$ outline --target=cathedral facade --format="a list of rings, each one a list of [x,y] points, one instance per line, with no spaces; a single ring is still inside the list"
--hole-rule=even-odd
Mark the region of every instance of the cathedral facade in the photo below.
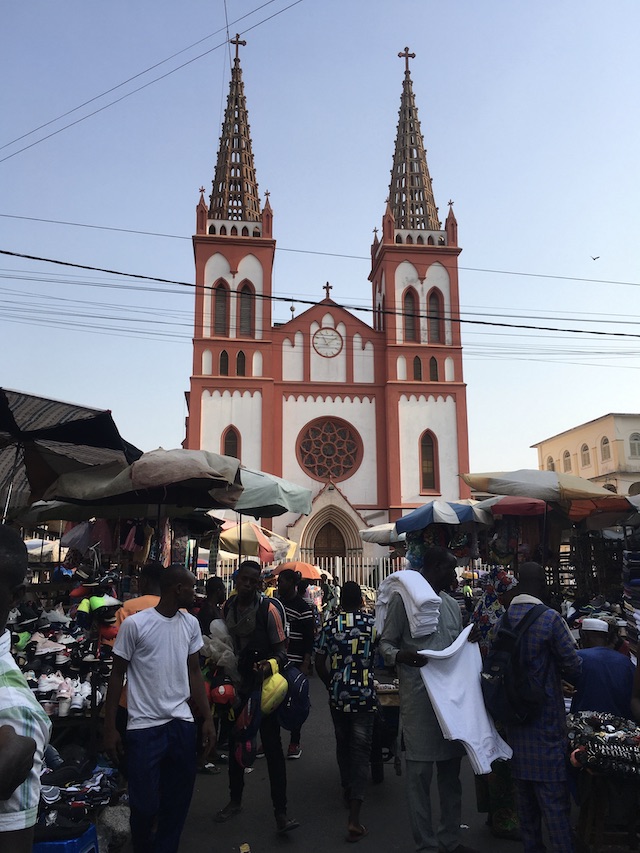
[[[313,490],[313,513],[301,519],[289,514],[273,519],[273,530],[300,543],[301,559],[314,562],[324,556],[374,556],[378,547],[363,545],[357,530],[389,521],[434,498],[454,499],[469,496],[457,473],[468,471],[467,415],[459,316],[457,223],[451,205],[443,228],[438,218],[410,73],[408,48],[403,53],[405,68],[388,203],[371,248],[372,325],[365,323],[341,306],[326,284],[324,299],[284,324],[272,323],[273,264],[276,247],[270,199],[259,199],[238,47],[244,43],[235,37],[236,51],[212,190],[208,205],[201,189],[193,240],[196,271],[195,327],[185,447],[206,449],[238,457],[246,466],[272,473]]]

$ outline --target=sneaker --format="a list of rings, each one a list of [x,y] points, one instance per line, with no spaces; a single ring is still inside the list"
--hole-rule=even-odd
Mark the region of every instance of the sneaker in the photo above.
[[[70,653],[68,649],[64,649],[61,651],[56,652],[55,659],[55,665],[58,667],[63,667],[67,665],[70,661]]]
[[[290,744],[288,748],[287,755],[287,759],[299,759],[302,754],[302,750],[299,744]]]
[[[264,750],[262,745],[260,744],[257,749],[255,757],[258,758],[264,758],[265,756]]]

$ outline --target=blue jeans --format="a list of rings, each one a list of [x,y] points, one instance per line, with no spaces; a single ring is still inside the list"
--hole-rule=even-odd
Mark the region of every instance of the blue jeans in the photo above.
[[[364,800],[364,794],[369,775],[374,718],[374,712],[364,712],[358,713],[344,712],[331,707],[331,712],[336,738],[336,754],[342,786],[347,791],[350,799]]]
[[[126,741],[128,768],[129,801],[131,810],[130,821],[134,853],[176,853],[192,796],[196,772],[196,723],[174,720],[165,724],[145,729],[127,731]]]

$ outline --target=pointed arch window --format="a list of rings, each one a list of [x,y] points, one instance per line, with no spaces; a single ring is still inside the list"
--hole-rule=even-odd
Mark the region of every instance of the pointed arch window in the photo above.
[[[248,283],[244,283],[240,288],[239,293],[239,336],[252,337],[254,334],[254,320],[255,298],[253,290]]]
[[[413,376],[414,380],[418,381],[422,381],[422,363],[420,357],[416,356],[413,361]]]
[[[439,381],[438,363],[436,357],[431,357],[429,364],[429,375],[430,381],[436,382]]]
[[[581,447],[581,467],[589,467],[591,463],[590,462],[590,453],[589,448],[587,444],[583,444]]]
[[[383,296],[382,300],[381,313],[381,321],[380,330],[385,331],[386,319],[385,297]]]
[[[554,471],[555,469],[555,465],[552,457],[550,455],[547,459],[546,464],[546,470],[549,471]]]
[[[421,493],[439,492],[439,470],[437,440],[434,434],[429,429],[422,434],[420,441],[420,464],[421,486]]]
[[[217,336],[228,336],[229,324],[229,290],[225,283],[220,282],[214,286],[214,334]]]
[[[404,342],[415,342],[419,340],[418,329],[419,329],[418,320],[418,300],[415,292],[411,287],[404,293],[403,304],[404,336]]]
[[[221,451],[223,455],[229,456],[240,459],[240,451],[241,447],[240,436],[237,430],[233,426],[229,426],[223,435],[221,445]]]
[[[429,344],[442,343],[444,339],[443,330],[443,323],[442,300],[440,292],[435,290],[430,293],[428,300],[428,325],[429,331],[428,340]]]
[[[236,376],[246,376],[246,359],[244,351],[239,351],[236,358]]]
[[[572,469],[570,452],[567,449],[563,454],[563,472],[570,473]]]
[[[220,354],[219,361],[219,372],[221,376],[229,376],[229,357],[227,351],[223,350]]]

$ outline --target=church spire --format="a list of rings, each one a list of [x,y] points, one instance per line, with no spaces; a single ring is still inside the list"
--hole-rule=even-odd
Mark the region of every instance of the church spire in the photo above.
[[[428,169],[425,149],[409,69],[409,58],[415,58],[415,53],[410,53],[408,47],[397,56],[405,59],[405,71],[399,116],[396,142],[389,194],[389,203],[395,222],[395,229],[426,230],[437,231],[441,229],[432,189],[432,184]]]
[[[209,215],[211,219],[256,222],[261,220],[261,211],[252,150],[245,95],[239,56],[239,46],[247,43],[237,35],[229,42],[236,47],[226,111],[224,118],[212,193],[210,199]]]

